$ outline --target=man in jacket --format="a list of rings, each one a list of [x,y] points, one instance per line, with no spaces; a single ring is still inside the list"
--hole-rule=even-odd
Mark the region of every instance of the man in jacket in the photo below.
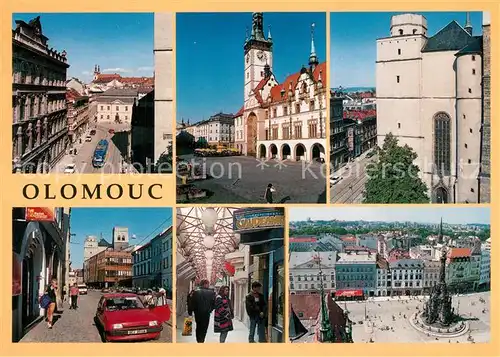
[[[196,329],[196,339],[198,343],[204,343],[209,325],[211,313],[214,309],[215,301],[215,294],[213,290],[209,289],[209,280],[202,280],[199,289],[196,289],[189,300],[188,314],[192,316],[193,311],[195,315]]]
[[[249,340],[250,344],[255,342],[254,338],[256,327],[258,332],[259,343],[266,343],[265,330],[266,302],[264,296],[261,292],[262,284],[256,281],[252,283],[252,290],[246,297],[245,301],[246,311],[250,319]]]

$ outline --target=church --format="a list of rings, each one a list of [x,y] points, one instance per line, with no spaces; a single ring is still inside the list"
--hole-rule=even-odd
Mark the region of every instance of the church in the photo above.
[[[400,145],[409,145],[418,155],[415,161],[428,188],[428,194],[432,203],[477,203],[482,201],[483,177],[489,181],[489,163],[485,163],[485,158],[489,158],[489,22],[487,14],[483,20],[483,35],[475,36],[468,13],[464,28],[454,20],[432,36],[428,33],[427,18],[418,14],[402,14],[391,17],[390,36],[377,40],[376,80],[377,105],[377,123],[378,145],[382,146],[386,135],[391,133],[398,138]]]
[[[311,49],[307,67],[303,66],[298,72],[289,75],[281,84],[273,73],[273,40],[270,29],[266,38],[263,28],[263,12],[252,13],[252,26],[251,35],[247,36],[244,46],[244,105],[235,116],[234,127],[234,145],[242,154],[264,159],[303,161],[324,161],[326,142],[326,62],[319,63],[314,42],[314,24],[311,29]]]

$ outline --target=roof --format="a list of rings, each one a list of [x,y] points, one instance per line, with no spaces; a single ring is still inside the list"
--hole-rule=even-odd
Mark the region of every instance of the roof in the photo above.
[[[471,249],[469,248],[450,248],[448,252],[448,258],[452,258],[469,257],[471,256]]]
[[[99,241],[98,246],[103,247],[111,247],[113,246],[109,243],[103,238]]]
[[[472,40],[469,43],[469,44],[459,51],[455,56],[458,56],[470,54],[481,54],[482,52],[482,46],[483,42],[482,40],[482,36],[474,36]]]
[[[446,26],[433,36],[429,38],[422,51],[423,52],[450,51],[458,51],[466,47],[470,42],[475,41],[473,36],[472,36],[460,25],[456,21],[452,21]]]
[[[66,99],[67,101],[71,101],[76,99],[82,97],[82,96],[79,92],[72,88],[67,88],[66,93]]]
[[[366,253],[360,253],[356,254],[356,253],[351,254],[347,253],[339,253],[340,258],[337,262],[337,264],[362,263],[360,264],[375,264],[377,255],[376,254]]]
[[[344,119],[350,119],[358,121],[363,121],[366,119],[376,118],[376,109],[369,109],[367,110],[351,110],[353,111],[346,110],[344,111],[343,116]]]
[[[234,118],[242,116],[244,112],[244,106],[242,106],[239,110],[234,116]]]
[[[100,95],[99,97],[112,97],[110,96],[117,97],[121,97],[119,96],[128,97],[136,97],[138,92],[137,89],[123,88],[110,88]]]
[[[299,319],[303,320],[316,319],[318,316],[320,309],[320,294],[290,294],[289,297],[290,307],[292,307]]]
[[[313,236],[299,236],[295,237],[289,237],[289,242],[292,243],[313,243],[317,242],[317,238]]]
[[[423,268],[424,266],[423,261],[419,259],[401,259],[397,260],[391,260],[389,264],[391,268],[391,269],[398,268]]]
[[[382,269],[387,270],[389,267],[388,261],[386,259],[379,256],[378,258],[377,256],[377,262],[376,260],[377,267],[378,269]]]
[[[121,79],[121,77],[120,75],[115,73],[116,74],[98,74],[96,78],[91,82],[96,83],[107,83],[112,81],[113,80],[117,79]]]
[[[334,267],[336,260],[336,252],[290,252],[289,259],[290,264],[289,267],[291,270],[309,262],[314,262],[310,268],[314,269],[318,268],[317,260],[315,260],[315,257],[319,256],[321,260],[322,267]]]

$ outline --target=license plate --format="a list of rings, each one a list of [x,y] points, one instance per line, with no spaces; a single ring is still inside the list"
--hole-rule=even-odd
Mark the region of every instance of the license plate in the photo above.
[[[147,330],[146,329],[142,329],[140,330],[134,330],[128,331],[128,334],[131,335],[140,334],[147,333]]]

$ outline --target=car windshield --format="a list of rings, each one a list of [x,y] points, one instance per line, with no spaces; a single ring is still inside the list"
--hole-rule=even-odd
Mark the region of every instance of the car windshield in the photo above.
[[[136,297],[119,297],[106,300],[106,310],[109,311],[127,310],[132,309],[144,309],[144,306],[140,300]]]

